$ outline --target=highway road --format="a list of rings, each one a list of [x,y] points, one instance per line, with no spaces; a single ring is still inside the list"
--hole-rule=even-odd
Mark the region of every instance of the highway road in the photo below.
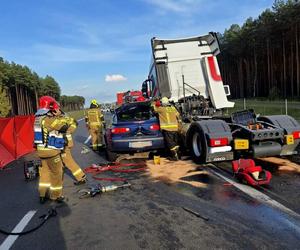
[[[0,249],[59,249],[241,249],[299,249],[300,235],[300,174],[295,171],[281,171],[272,167],[273,179],[268,187],[256,189],[237,183],[230,172],[230,163],[222,163],[198,167],[207,170],[207,175],[193,175],[191,179],[207,184],[207,188],[197,188],[191,185],[184,183],[168,185],[160,181],[154,181],[142,173],[133,174],[128,177],[132,185],[131,189],[124,189],[100,195],[93,198],[79,199],[78,190],[85,186],[74,186],[72,178],[66,174],[64,180],[64,191],[67,201],[64,205],[57,208],[58,215],[50,219],[41,228],[34,232],[17,238],[0,234]],[[1,198],[0,209],[1,213],[0,228],[12,231],[17,225],[25,230],[31,228],[40,221],[39,216],[45,213],[49,207],[55,205],[50,203],[40,205],[38,201],[37,180],[30,182],[24,181],[22,164],[24,160],[34,157],[30,155],[11,164],[7,169],[0,172],[0,190]],[[76,142],[73,152],[74,157],[83,168],[87,167],[94,163],[106,163],[105,155],[92,152],[81,154],[82,146],[88,135],[84,122],[80,122],[74,138]],[[193,213],[186,211],[183,207],[195,212],[209,220],[198,217]],[[88,185],[94,185],[95,181],[89,176]]]

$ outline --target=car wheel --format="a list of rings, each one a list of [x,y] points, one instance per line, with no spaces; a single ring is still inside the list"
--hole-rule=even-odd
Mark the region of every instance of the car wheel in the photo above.
[[[105,149],[105,153],[106,157],[109,162],[115,162],[117,159],[119,155],[116,153],[111,151],[111,146],[108,142],[107,144],[107,140],[105,137],[105,142],[106,146]]]
[[[116,153],[112,152],[108,149],[106,149],[106,157],[109,162],[115,162],[117,159],[119,155]]]
[[[207,151],[206,140],[203,131],[199,128],[198,127],[194,127],[190,133],[188,141],[188,144],[189,150],[193,159],[196,163],[205,163],[206,161],[206,149]]]

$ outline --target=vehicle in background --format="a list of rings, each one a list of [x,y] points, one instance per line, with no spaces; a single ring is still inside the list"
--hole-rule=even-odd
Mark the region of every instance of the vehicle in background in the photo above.
[[[142,91],[126,91],[128,92],[123,92],[117,93],[117,105],[120,106],[125,103],[134,102],[139,101],[140,98],[143,98]]]
[[[106,130],[105,135],[106,148],[107,156],[110,161],[114,161],[120,153],[133,153],[149,151],[156,151],[164,148],[164,139],[160,129],[158,119],[152,112],[151,106],[149,101],[144,102],[140,102],[126,103],[116,109],[112,118],[112,126]]]
[[[214,32],[206,35],[179,39],[164,39],[152,38],[151,42],[152,52],[152,59],[148,79],[142,84],[142,91],[145,98],[168,97],[174,103],[181,114],[183,122],[182,138],[184,143],[183,147],[188,149],[196,162],[212,162],[230,160],[241,157],[261,157],[298,154],[296,149],[300,142],[300,125],[295,119],[287,115],[275,115],[256,118],[254,111],[248,110],[232,113],[230,117],[224,115],[223,111],[235,105],[226,98],[230,95],[229,85],[223,85],[216,56],[220,53],[218,39]]]
[[[105,108],[101,110],[103,112],[108,113],[106,112],[111,112],[111,109],[107,108]]]

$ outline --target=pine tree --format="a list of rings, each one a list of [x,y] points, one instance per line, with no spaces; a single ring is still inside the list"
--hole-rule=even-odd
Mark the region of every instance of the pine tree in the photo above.
[[[10,108],[9,98],[7,96],[6,91],[3,86],[0,85],[0,117],[7,117],[10,112],[11,106]]]

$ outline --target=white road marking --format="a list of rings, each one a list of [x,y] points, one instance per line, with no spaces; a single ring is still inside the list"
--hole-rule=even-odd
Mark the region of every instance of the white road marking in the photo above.
[[[85,144],[87,144],[91,139],[91,135],[89,135],[89,136],[84,143]]]
[[[77,122],[79,122],[85,119],[86,118],[80,118],[82,119],[78,119]]]
[[[289,214],[298,218],[300,218],[300,215],[292,210],[286,207],[280,203],[274,200],[268,196],[261,192],[253,188],[243,184],[238,183],[235,181],[228,178],[217,172],[211,168],[208,170],[210,170],[216,175],[228,182],[243,192],[247,194],[253,198],[265,204],[269,205],[278,209]]]
[[[18,232],[22,232],[22,231],[26,226],[35,214],[38,211],[33,210],[28,212],[16,226],[13,230],[12,232],[14,233]],[[10,249],[13,244],[17,239],[20,236],[16,235],[9,235],[5,240],[0,246],[0,250],[6,250]]]

